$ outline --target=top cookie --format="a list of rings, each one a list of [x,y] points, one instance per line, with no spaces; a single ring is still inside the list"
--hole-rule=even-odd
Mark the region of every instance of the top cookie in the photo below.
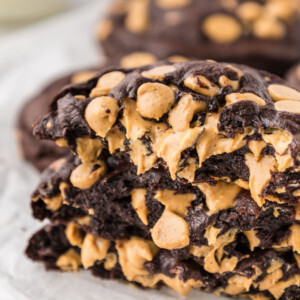
[[[257,68],[264,69],[282,75],[292,65],[300,59],[300,42],[299,38],[300,22],[300,5],[298,0],[253,0],[249,1],[241,0],[220,0],[212,1],[182,0],[122,0],[117,2],[112,6],[109,16],[99,25],[98,36],[108,57],[120,57],[134,51],[149,51],[161,59],[173,55],[181,55],[197,58],[211,58],[221,61],[228,61],[250,65]]]
[[[207,61],[193,61],[181,63],[160,62],[154,65],[134,69],[112,68],[104,70],[88,82],[69,86],[59,93],[51,106],[51,112],[37,123],[34,133],[41,138],[55,140],[57,144],[71,147],[79,156],[83,163],[97,161],[103,148],[107,148],[111,154],[126,153],[137,167],[137,173],[141,174],[158,165],[164,166],[174,180],[196,183],[207,182],[212,184],[217,180],[232,182],[250,190],[253,198],[261,207],[265,199],[296,204],[299,198],[300,104],[300,92],[291,88],[281,79],[268,73],[243,66]]]

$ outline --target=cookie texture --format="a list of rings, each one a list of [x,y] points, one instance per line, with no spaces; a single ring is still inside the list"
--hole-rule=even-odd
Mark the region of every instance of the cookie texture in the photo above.
[[[261,69],[267,70],[282,75],[294,64],[300,60],[300,41],[299,37],[300,23],[300,5],[298,0],[256,0],[252,1],[238,0],[218,0],[209,2],[193,0],[172,1],[164,0],[121,0],[113,3],[110,12],[105,20],[101,21],[97,30],[100,43],[108,57],[120,57],[135,51],[149,52],[161,59],[174,55],[182,55],[188,57],[204,59],[210,58],[220,61],[227,61],[245,64]],[[146,59],[153,59],[147,55]]]
[[[95,276],[125,280],[150,289],[166,285],[186,296],[191,289],[200,289],[212,293],[256,299],[297,299],[300,289],[300,202],[300,109],[300,92],[278,77],[246,66],[208,61],[171,62],[163,61],[151,65],[135,68],[107,68],[86,82],[67,86],[56,95],[48,113],[35,125],[35,133],[38,137],[69,147],[74,153],[53,163],[42,173],[40,183],[32,195],[33,216],[40,220],[48,219],[51,224],[35,234],[29,242],[26,252],[33,260],[41,261],[49,268],[76,271],[81,268],[90,269]]]
[[[57,92],[67,85],[73,83],[87,80],[89,75],[92,76],[94,72],[87,71],[68,75],[59,78],[52,82],[48,85],[34,97],[25,103],[25,104],[21,109],[17,120],[16,131],[16,136],[21,154],[24,159],[34,166],[37,170],[41,171],[48,167],[50,163],[66,155],[69,150],[61,148],[54,144],[48,141],[39,141],[32,135],[33,128],[33,124],[42,116],[47,113],[49,104],[55,96]]]

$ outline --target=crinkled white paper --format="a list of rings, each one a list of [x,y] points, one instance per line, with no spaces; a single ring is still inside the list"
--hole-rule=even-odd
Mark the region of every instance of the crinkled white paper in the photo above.
[[[118,282],[100,280],[94,277],[87,271],[75,273],[46,272],[41,264],[32,262],[24,256],[24,251],[27,241],[33,232],[43,225],[31,217],[30,204],[30,195],[38,182],[38,174],[34,169],[19,158],[18,149],[14,139],[14,127],[17,113],[23,103],[41,89],[49,80],[68,72],[100,63],[103,59],[97,46],[94,36],[95,25],[110,1],[99,0],[90,2],[75,10],[3,38],[0,41],[0,215],[0,300],[52,300],[62,299],[83,300],[103,299],[107,300],[134,299],[183,299],[174,292],[167,289],[160,291],[139,290]],[[218,300],[222,298],[193,291],[188,299]]]

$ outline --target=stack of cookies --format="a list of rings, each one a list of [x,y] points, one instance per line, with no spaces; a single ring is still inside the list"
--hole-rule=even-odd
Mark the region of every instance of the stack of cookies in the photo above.
[[[70,149],[74,153],[53,163],[42,173],[40,183],[32,197],[33,216],[39,220],[48,219],[50,223],[31,238],[26,253],[31,259],[44,262],[47,268],[76,271],[80,268],[90,269],[95,276],[125,280],[143,287],[154,288],[166,285],[184,295],[194,288],[221,295],[238,296],[253,299],[299,299],[300,285],[300,93],[277,76],[240,65],[207,61],[174,62],[164,61],[147,66],[128,69],[120,67],[105,68],[86,82],[72,84],[57,92],[50,106],[50,112],[36,123],[34,131],[39,138]]]

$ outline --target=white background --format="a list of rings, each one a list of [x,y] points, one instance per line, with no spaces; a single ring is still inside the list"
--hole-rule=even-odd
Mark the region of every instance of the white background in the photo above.
[[[95,25],[104,12],[109,0],[99,0],[97,1],[87,1],[81,6],[77,6],[73,10],[18,31],[3,35],[0,39],[0,300],[51,300],[62,299],[82,300],[105,299],[109,300],[130,299],[183,299],[174,292],[167,289],[160,291],[142,291],[117,282],[100,280],[91,276],[88,271],[83,271],[76,274],[53,272],[46,272],[41,264],[34,263],[25,257],[23,253],[28,239],[35,230],[42,227],[42,224],[32,218],[30,208],[30,195],[38,182],[38,174],[34,169],[19,158],[18,150],[14,137],[14,128],[18,111],[23,103],[41,89],[49,80],[68,72],[100,63],[104,59],[94,39]],[[216,300],[221,298],[193,291],[188,299]]]

